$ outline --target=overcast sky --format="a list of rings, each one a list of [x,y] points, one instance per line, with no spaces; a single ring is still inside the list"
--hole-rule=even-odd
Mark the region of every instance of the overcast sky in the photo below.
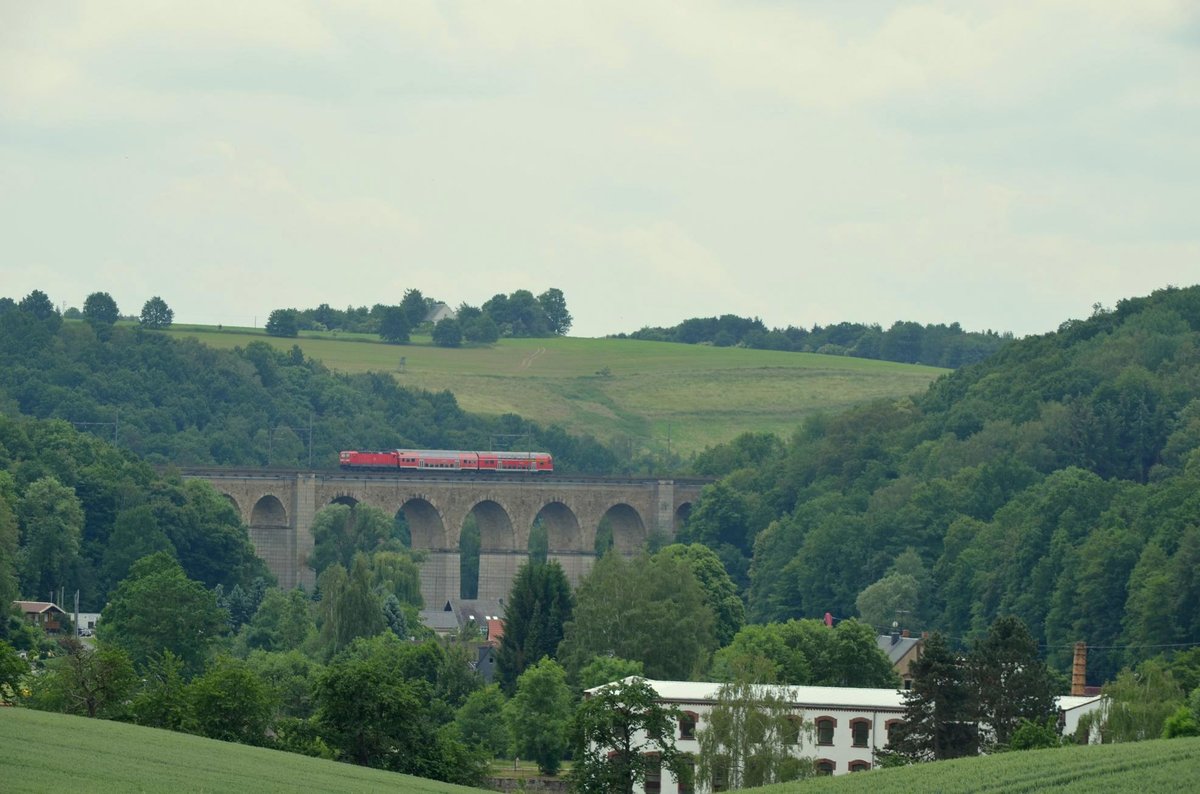
[[[1090,313],[1092,305],[1200,280],[1200,3],[1155,0],[996,2],[503,2],[62,2],[0,1],[0,295],[17,298],[41,288],[59,305],[80,306],[88,293],[107,290],[130,315],[151,295],[163,296],[180,321],[262,325],[272,308],[396,304],[409,286],[454,305],[520,289],[562,288],[575,319],[573,335],[594,336],[728,312],[761,317],[769,326],[913,320],[1036,334]]]

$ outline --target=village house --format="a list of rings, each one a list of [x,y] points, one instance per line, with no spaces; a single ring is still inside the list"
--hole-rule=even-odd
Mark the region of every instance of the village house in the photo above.
[[[48,633],[56,633],[62,627],[62,619],[67,613],[52,602],[30,601],[19,600],[12,602],[29,622],[39,626]]]
[[[465,630],[475,630],[483,639],[476,643],[476,659],[473,665],[486,683],[491,683],[495,670],[496,654],[504,628],[503,622],[504,604],[502,599],[468,599],[452,598],[444,602],[442,608],[421,610],[419,614],[420,620],[440,638],[460,637]]]
[[[798,717],[813,728],[811,732],[799,731],[794,755],[813,759],[820,774],[839,775],[873,769],[875,751],[886,747],[895,729],[902,721],[904,709],[904,691],[890,689],[807,686],[778,686]],[[697,737],[716,701],[720,683],[647,680],[662,704],[679,709],[683,715],[676,726],[675,739],[677,750],[696,757],[700,751]],[[1075,697],[1064,696],[1057,699],[1060,725],[1064,734],[1074,733],[1081,716],[1101,706],[1100,696]],[[682,787],[667,769],[649,777],[640,794],[690,794],[704,789]],[[597,687],[585,691],[585,696],[604,688]]]
[[[927,635],[923,634],[919,637],[911,637],[909,630],[901,630],[894,627],[889,634],[877,636],[877,646],[888,658],[902,682],[902,688],[906,690],[911,689],[913,680],[910,671],[910,667],[920,656],[921,646]]]

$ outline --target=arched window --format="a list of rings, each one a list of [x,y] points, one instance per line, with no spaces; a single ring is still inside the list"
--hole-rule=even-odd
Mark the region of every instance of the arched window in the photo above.
[[[851,773],[871,770],[871,766],[869,762],[861,760],[850,761],[848,769]]]
[[[815,767],[818,775],[833,775],[836,768],[836,762],[829,759],[818,759],[815,763]]]
[[[885,727],[888,745],[892,745],[896,737],[896,731],[903,723],[903,721],[899,719],[893,719],[885,722]]]
[[[870,720],[863,718],[858,718],[850,721],[850,725],[852,740],[853,747],[867,747],[869,743],[870,731]]]
[[[830,717],[824,716],[816,719],[815,722],[818,745],[832,745],[834,740],[834,730],[837,724],[837,719]]]
[[[696,727],[698,720],[698,716],[695,712],[684,711],[679,719],[679,727],[680,739],[694,739]]]

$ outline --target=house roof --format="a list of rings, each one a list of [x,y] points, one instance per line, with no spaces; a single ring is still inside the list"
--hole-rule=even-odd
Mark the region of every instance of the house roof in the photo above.
[[[17,600],[13,602],[24,614],[40,614],[49,611],[55,611],[61,614],[66,614],[65,611],[52,602],[30,601]]]
[[[773,689],[786,691],[788,703],[805,708],[819,707],[826,709],[889,710],[902,711],[904,707],[904,691],[892,689],[812,686],[772,686]],[[662,700],[675,703],[715,703],[721,682],[660,681],[645,679]],[[1067,711],[1091,705],[1100,700],[1101,696],[1057,696],[1055,700],[1057,708]],[[591,695],[613,684],[604,684],[584,691],[586,695]]]
[[[1081,696],[1068,696],[1058,696],[1056,699],[1056,704],[1059,709],[1063,711],[1070,711],[1079,708],[1091,705],[1102,699],[1103,695]]]
[[[458,622],[454,613],[438,609],[428,610],[419,610],[419,617],[424,625],[436,632],[453,632],[457,630],[458,626]]]
[[[906,637],[898,635],[885,634],[877,636],[877,645],[888,657],[890,662],[894,665],[902,659],[907,653],[921,642],[920,637]]]
[[[446,609],[453,612],[457,617],[459,625],[465,625],[468,621],[473,621],[481,628],[485,627],[491,619],[503,619],[504,611],[503,601],[499,599],[467,599],[451,598],[446,603]]]
[[[837,708],[903,710],[903,691],[891,689],[812,686],[771,686],[786,695],[788,702],[802,707],[815,706],[827,708]],[[722,684],[717,682],[658,681],[645,679],[663,701],[682,703],[693,702],[699,703],[714,702]],[[607,684],[586,691],[591,694],[603,689]]]
[[[432,322],[436,322],[445,318],[457,318],[457,312],[444,302],[438,302],[431,307],[426,314],[425,321]]]

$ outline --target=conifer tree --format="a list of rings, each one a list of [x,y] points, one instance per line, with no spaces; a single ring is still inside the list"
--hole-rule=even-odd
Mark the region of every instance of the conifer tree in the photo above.
[[[975,645],[969,659],[970,674],[978,705],[979,722],[989,728],[995,743],[1002,747],[1007,746],[1014,732],[1023,720],[1041,722],[1054,713],[1053,685],[1045,664],[1039,656],[1037,644],[1022,620],[1014,616],[1002,616],[993,622],[986,637]]]
[[[912,688],[904,693],[904,721],[896,730],[887,750],[880,755],[898,758],[902,762],[937,760],[973,755],[978,750],[978,732],[975,720],[976,709],[963,660],[949,646],[941,633],[934,633],[923,644],[921,656],[910,668],[913,678]]]

